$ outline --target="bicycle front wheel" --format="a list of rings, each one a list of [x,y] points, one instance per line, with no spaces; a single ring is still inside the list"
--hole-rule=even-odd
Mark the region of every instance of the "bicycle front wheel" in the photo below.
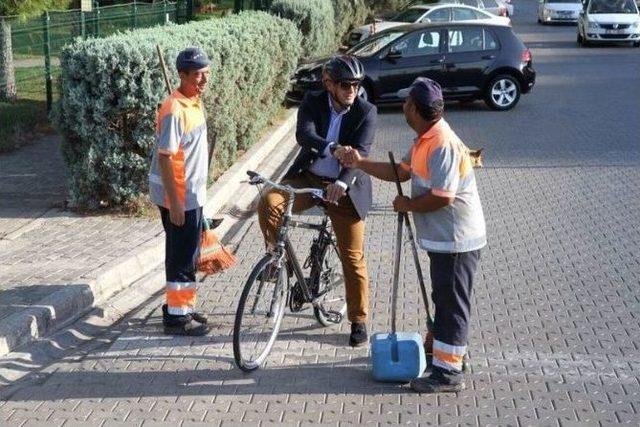
[[[315,297],[319,297],[318,307],[314,307],[314,315],[320,324],[324,326],[328,326],[332,324],[340,323],[343,319],[347,309],[344,281],[340,258],[334,239],[329,237],[327,243],[322,250],[318,265],[319,269],[315,266],[312,270],[311,276]]]
[[[253,371],[262,365],[269,353],[275,341],[280,328],[287,301],[288,287],[288,277],[284,263],[279,267],[273,267],[275,259],[270,255],[265,255],[256,265],[249,276],[239,301],[235,318],[233,337],[234,358],[238,367],[245,372]]]

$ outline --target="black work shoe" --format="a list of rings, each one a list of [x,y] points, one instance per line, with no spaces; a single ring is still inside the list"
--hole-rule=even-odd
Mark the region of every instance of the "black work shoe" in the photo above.
[[[164,324],[164,334],[169,335],[199,336],[205,335],[209,332],[210,328],[205,324],[196,321],[190,316],[185,316],[188,320],[181,324]]]
[[[427,377],[414,378],[410,383],[411,388],[418,393],[447,393],[463,391],[466,387],[464,381],[453,383],[447,383],[440,380],[433,374]]]
[[[197,312],[192,313],[184,316],[172,315],[168,314],[168,308],[167,304],[162,304],[163,322],[164,324],[175,325],[181,324],[189,320],[185,317],[190,316],[196,321],[203,324],[207,324],[208,320],[206,316],[201,313]]]
[[[359,322],[355,322],[351,324],[351,331],[349,343],[351,347],[359,347],[365,345],[368,341],[368,336],[366,327],[365,323]]]
[[[203,314],[198,312],[194,312],[189,315],[191,316],[193,320],[202,324],[207,324],[208,322],[208,318]]]

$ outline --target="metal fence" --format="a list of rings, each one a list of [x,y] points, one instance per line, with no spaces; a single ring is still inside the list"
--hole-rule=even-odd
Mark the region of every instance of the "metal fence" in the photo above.
[[[103,37],[117,32],[166,24],[170,22],[182,23],[192,19],[194,13],[193,0],[165,0],[152,3],[136,1],[126,4],[99,7],[96,1],[92,11],[86,12],[81,10],[51,11],[44,12],[41,17],[24,20],[18,17],[0,17],[6,23],[10,25],[13,57],[15,67],[16,85],[18,89],[18,97],[22,96],[20,89],[35,92],[41,87],[49,109],[55,95],[53,82],[59,74],[59,64],[58,57],[64,46],[78,37]],[[34,79],[39,79],[43,86],[34,83]],[[0,80],[0,86],[6,83]],[[29,96],[35,95],[29,92]]]

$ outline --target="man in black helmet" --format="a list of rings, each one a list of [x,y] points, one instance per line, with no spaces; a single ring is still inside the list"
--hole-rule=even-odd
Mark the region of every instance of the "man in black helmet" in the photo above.
[[[324,65],[322,76],[325,90],[307,93],[299,107],[296,138],[301,150],[291,167],[285,175],[284,182],[296,188],[311,187],[326,189],[326,206],[335,232],[345,279],[348,318],[351,323],[350,345],[355,347],[365,345],[368,340],[366,325],[368,319],[369,291],[368,275],[364,253],[365,218],[371,206],[372,200],[371,180],[368,175],[357,169],[342,168],[338,158],[346,146],[356,149],[363,157],[367,157],[374,139],[377,115],[375,106],[357,96],[364,77],[364,68],[357,58],[349,55],[336,55]],[[286,205],[286,194],[273,189],[262,198],[258,210],[261,229],[268,245],[273,245],[277,238],[283,212]],[[298,213],[315,205],[310,195],[298,195],[295,200],[293,210]]]

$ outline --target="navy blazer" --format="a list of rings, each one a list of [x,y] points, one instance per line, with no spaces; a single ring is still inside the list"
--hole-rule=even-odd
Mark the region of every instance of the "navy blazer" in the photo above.
[[[328,141],[324,138],[327,134],[330,120],[330,110],[327,90],[316,92],[307,92],[299,108],[297,120],[296,139],[301,148],[296,158],[284,177],[291,178],[307,170],[324,152],[329,143],[334,142],[344,146],[350,146],[356,148],[363,157],[368,157],[374,139],[377,119],[377,111],[374,105],[358,97],[347,113],[343,116],[340,128],[338,141]],[[372,186],[370,176],[358,169],[351,169],[343,168],[337,179],[348,185],[348,194],[360,218],[365,218],[372,204]]]

